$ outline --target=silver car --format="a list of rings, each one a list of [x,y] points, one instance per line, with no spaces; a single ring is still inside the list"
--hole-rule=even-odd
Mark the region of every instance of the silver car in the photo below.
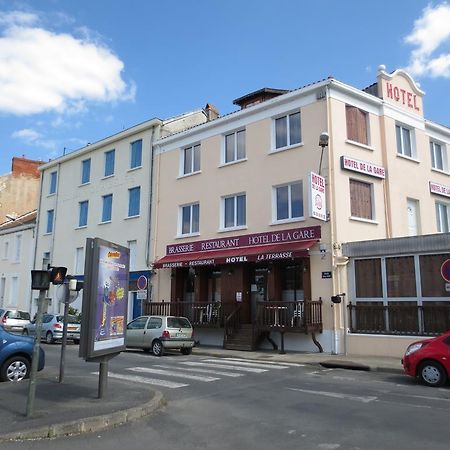
[[[183,355],[187,355],[191,354],[194,343],[192,326],[187,318],[174,316],[141,316],[127,324],[127,328],[125,344],[130,348],[140,348],[146,351],[152,351],[155,356],[162,356],[165,350],[170,349],[179,349]]]
[[[2,309],[0,311],[0,324],[3,325],[4,329],[9,332],[22,334],[24,327],[30,323],[30,314],[26,311]]]
[[[42,339],[44,339],[46,343],[51,344],[57,341],[61,341],[63,336],[63,332],[64,316],[57,314],[43,314],[42,333]],[[80,338],[80,319],[72,315],[68,315],[67,330],[67,338],[71,340],[76,344],[79,344]],[[24,327],[23,332],[24,335],[35,335],[36,331],[36,327],[35,320],[34,320]]]

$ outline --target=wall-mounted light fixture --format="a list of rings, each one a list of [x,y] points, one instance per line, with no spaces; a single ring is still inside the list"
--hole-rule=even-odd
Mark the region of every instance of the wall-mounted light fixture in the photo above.
[[[320,175],[321,173],[321,168],[323,156],[324,149],[329,145],[329,135],[327,132],[323,132],[320,134],[319,141],[319,145],[321,148],[321,154],[319,168],[318,174]]]

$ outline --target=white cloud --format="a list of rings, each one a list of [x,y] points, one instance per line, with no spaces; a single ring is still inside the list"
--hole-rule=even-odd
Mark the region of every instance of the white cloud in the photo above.
[[[58,148],[58,144],[55,141],[47,139],[40,133],[32,129],[27,128],[25,129],[18,130],[12,133],[11,137],[19,140],[27,144],[49,150],[55,150]]]
[[[122,78],[124,64],[110,49],[90,37],[86,31],[81,38],[65,33],[58,33],[33,25],[38,22],[38,17],[34,14],[15,11],[10,13],[0,13],[0,31],[3,31],[0,37],[0,112],[24,115],[53,111],[60,113],[78,113],[85,110],[87,102],[109,102],[134,99],[135,89],[133,84],[128,85]]]
[[[409,65],[406,69],[414,75],[436,77],[441,77],[450,78],[450,54],[446,53],[442,53],[437,56],[435,52],[443,45],[449,42],[450,38],[450,6],[446,1],[434,7],[429,6],[424,9],[421,17],[415,21],[413,31],[404,39],[406,43],[416,46],[416,49],[412,51]]]

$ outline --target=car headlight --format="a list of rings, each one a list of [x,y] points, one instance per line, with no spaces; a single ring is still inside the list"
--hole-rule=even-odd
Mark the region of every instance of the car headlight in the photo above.
[[[421,348],[422,348],[423,344],[421,343],[417,343],[409,346],[406,351],[405,356],[407,356],[415,352]]]

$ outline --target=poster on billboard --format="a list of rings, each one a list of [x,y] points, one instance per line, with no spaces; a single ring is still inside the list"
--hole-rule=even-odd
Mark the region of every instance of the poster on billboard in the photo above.
[[[83,299],[80,349],[79,355],[87,360],[118,353],[125,349],[125,338],[127,317],[129,275],[129,249],[120,245],[97,238],[88,238],[86,242],[85,282]]]
[[[327,221],[326,203],[325,178],[311,171],[310,176],[309,190],[310,192],[310,216],[323,221]]]

